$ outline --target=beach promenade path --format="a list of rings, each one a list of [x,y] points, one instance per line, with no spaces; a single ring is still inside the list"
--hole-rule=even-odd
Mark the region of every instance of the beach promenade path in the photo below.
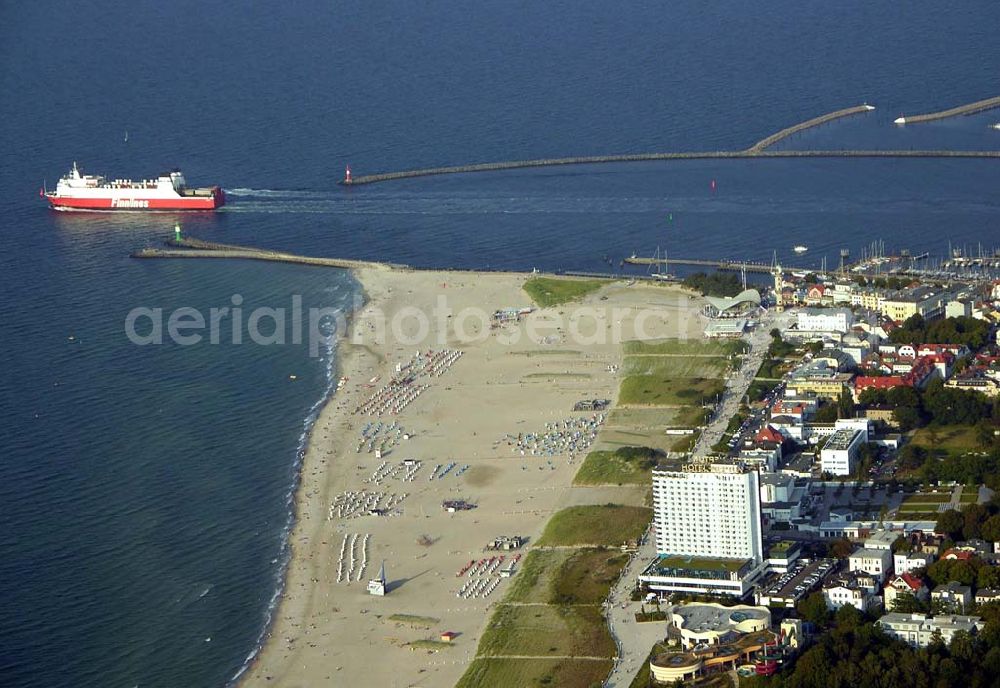
[[[606,688],[628,688],[644,664],[654,644],[663,640],[666,634],[666,621],[639,623],[635,622],[635,614],[640,611],[642,603],[630,601],[631,593],[639,574],[655,557],[655,540],[651,528],[641,545],[624,570],[623,575],[613,587],[606,603],[606,616],[611,634],[615,641],[618,653],[611,673],[605,682]]]

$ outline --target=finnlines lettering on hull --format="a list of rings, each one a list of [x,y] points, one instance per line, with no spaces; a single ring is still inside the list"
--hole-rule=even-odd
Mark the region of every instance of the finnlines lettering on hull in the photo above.
[[[109,179],[102,176],[82,174],[74,161],[71,171],[60,179],[55,191],[41,190],[40,195],[47,200],[51,208],[58,210],[96,211],[107,210],[147,210],[180,211],[196,210],[209,211],[217,209],[225,204],[225,195],[220,186],[188,188],[183,174],[177,169],[149,180]]]

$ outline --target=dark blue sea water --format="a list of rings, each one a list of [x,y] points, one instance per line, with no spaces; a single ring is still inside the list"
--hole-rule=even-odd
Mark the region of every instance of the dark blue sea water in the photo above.
[[[134,261],[128,251],[163,240],[177,218],[170,215],[62,215],[46,211],[36,193],[78,160],[89,172],[142,177],[178,164],[193,183],[223,183],[232,203],[217,215],[182,218],[190,235],[317,254],[393,260],[417,265],[566,270],[607,270],[605,261],[664,246],[674,255],[791,259],[791,245],[809,244],[808,262],[883,239],[887,246],[943,252],[949,240],[958,245],[1000,245],[1000,164],[994,160],[767,160],[621,164],[417,179],[349,190],[335,185],[349,162],[356,173],[508,159],[650,151],[742,148],[781,127],[848,105],[871,102],[877,111],[806,132],[779,145],[794,148],[1000,148],[999,111],[903,129],[890,124],[898,114],[931,111],[1000,93],[1000,6],[991,0],[951,3],[696,2],[618,3],[579,1],[465,3],[450,1],[239,3],[181,1],[0,3],[0,272],[5,296],[0,302],[0,684],[14,686],[223,686],[237,674],[260,639],[279,580],[298,451],[311,414],[326,393],[334,356],[310,357],[305,347],[220,344],[134,346],[122,327],[131,308],[226,307],[238,293],[246,306],[288,307],[294,294],[308,306],[348,306],[357,285],[342,272],[264,264]]]

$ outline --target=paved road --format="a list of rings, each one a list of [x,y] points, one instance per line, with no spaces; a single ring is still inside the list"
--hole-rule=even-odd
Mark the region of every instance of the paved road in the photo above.
[[[741,402],[766,355],[770,340],[770,330],[776,327],[784,330],[792,315],[768,312],[758,321],[758,325],[747,340],[750,345],[750,351],[745,357],[739,369],[731,374],[727,380],[725,390],[716,412],[697,442],[692,453],[692,457],[703,457],[712,453],[712,447],[722,438],[730,420],[738,411]]]

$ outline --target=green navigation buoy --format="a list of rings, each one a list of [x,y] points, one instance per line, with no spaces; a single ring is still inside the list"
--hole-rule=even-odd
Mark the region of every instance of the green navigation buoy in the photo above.
[[[179,223],[175,223],[174,232],[175,230],[175,241],[176,241],[180,242],[182,237],[181,230]]]

